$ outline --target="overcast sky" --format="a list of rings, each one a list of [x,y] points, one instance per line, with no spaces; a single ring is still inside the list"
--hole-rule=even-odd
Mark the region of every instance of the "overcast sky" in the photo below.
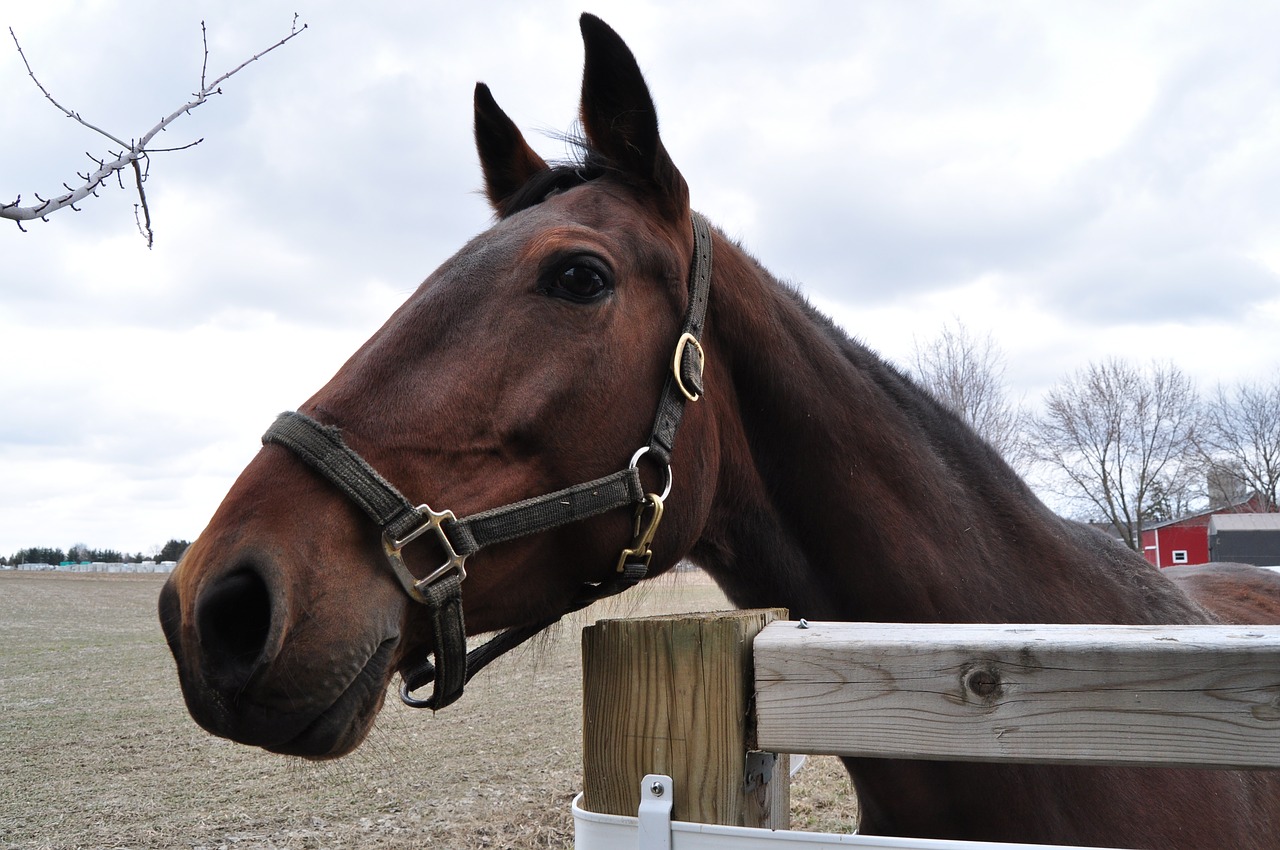
[[[1064,375],[1107,357],[1172,360],[1202,386],[1272,377],[1280,363],[1280,4],[1206,3],[641,2],[630,0],[588,6],[624,35],[648,75],[668,149],[690,184],[694,205],[868,345],[898,363],[951,320],[994,338],[1008,358],[1011,391],[1032,406]],[[119,137],[139,136],[199,87],[201,19],[208,22],[211,78],[286,35],[296,9],[307,33],[230,79],[221,95],[174,124],[162,140],[173,147],[204,137],[195,149],[153,156],[147,191],[157,242],[149,251],[134,226],[134,192],[113,188],[26,230],[0,220],[0,555],[33,545],[146,551],[170,538],[196,537],[276,413],[305,401],[434,267],[490,222],[471,140],[471,89],[481,79],[546,157],[560,157],[576,113],[582,54],[575,3],[255,2],[63,1],[0,5],[39,78],[58,100]],[[58,114],[31,82],[6,31],[0,46],[0,196],[55,196],[111,144]]]

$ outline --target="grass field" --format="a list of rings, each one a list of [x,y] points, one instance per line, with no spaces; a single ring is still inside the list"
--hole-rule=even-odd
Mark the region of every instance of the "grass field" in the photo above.
[[[173,666],[155,618],[155,602],[164,576],[0,572],[0,848],[570,848],[573,844],[570,802],[581,786],[579,627],[595,619],[723,608],[727,603],[714,587],[695,582],[657,581],[569,620],[532,648],[517,650],[473,681],[461,701],[438,715],[405,708],[392,696],[368,742],[342,761],[315,763],[278,756],[209,736],[188,719]],[[849,832],[856,814],[848,781],[836,759],[810,759],[792,785],[794,828]]]

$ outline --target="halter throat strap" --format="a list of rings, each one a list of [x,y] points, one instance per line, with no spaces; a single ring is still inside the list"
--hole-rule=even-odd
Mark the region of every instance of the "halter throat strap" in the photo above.
[[[702,395],[703,352],[700,342],[707,309],[712,263],[710,226],[700,214],[693,212],[694,252],[689,275],[689,304],[661,394],[648,444],[637,451],[628,468],[595,480],[458,519],[451,510],[437,511],[425,504],[414,505],[343,440],[340,430],[297,412],[280,413],[261,441],[287,448],[333,484],[364,511],[382,531],[383,547],[389,563],[408,596],[427,607],[434,637],[433,659],[425,657],[403,673],[402,700],[411,706],[438,710],[460,698],[466,682],[488,663],[570,613],[635,585],[647,575],[651,551],[648,546],[661,518],[663,495],[645,494],[637,464],[646,453],[666,468],[668,492],[671,485],[670,459],[685,405]],[[548,530],[627,506],[636,506],[636,539],[620,556],[617,573],[606,582],[585,584],[563,612],[539,622],[506,630],[473,651],[467,652],[461,595],[466,559],[485,546]],[[420,580],[408,569],[400,550],[427,534],[435,534],[445,561]],[[433,693],[429,699],[414,698],[412,691],[434,681]]]

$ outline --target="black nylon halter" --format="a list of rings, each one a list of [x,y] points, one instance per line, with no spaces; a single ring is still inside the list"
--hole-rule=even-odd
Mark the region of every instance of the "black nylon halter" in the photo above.
[[[324,425],[298,412],[282,412],[261,440],[288,448],[347,495],[382,529],[385,554],[407,594],[427,607],[434,637],[433,658],[425,655],[402,674],[401,698],[408,706],[441,709],[461,696],[465,683],[488,663],[574,611],[634,586],[648,574],[652,537],[658,526],[667,494],[644,493],[637,463],[646,453],[666,468],[668,493],[671,485],[670,457],[686,403],[701,397],[703,364],[701,339],[709,295],[712,261],[712,242],[709,224],[695,211],[693,218],[694,250],[688,281],[690,301],[659,400],[648,444],[635,453],[628,468],[596,480],[458,519],[451,511],[436,511],[424,504],[415,506],[346,443],[337,427]],[[622,551],[614,577],[600,583],[585,583],[563,611],[538,622],[505,630],[474,650],[467,652],[461,595],[466,559],[482,547],[551,529],[623,507],[636,505],[636,533],[631,545]],[[402,548],[428,532],[435,534],[447,561],[420,580],[409,571],[400,553]],[[434,681],[432,697],[420,699],[411,692]]]

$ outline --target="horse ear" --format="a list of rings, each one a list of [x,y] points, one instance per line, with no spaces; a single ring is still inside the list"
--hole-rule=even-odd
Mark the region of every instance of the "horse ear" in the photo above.
[[[507,216],[511,199],[533,176],[549,168],[547,163],[529,147],[516,125],[496,103],[487,85],[478,82],[474,96],[475,124],[474,129],[477,148],[484,175],[486,195],[491,205],[500,217]]]
[[[580,116],[587,140],[591,147],[654,192],[659,205],[667,212],[679,216],[688,211],[689,197],[687,184],[667,153],[659,136],[656,109],[635,57],[617,33],[597,17],[584,13],[579,20],[585,47],[585,63],[581,97]]]

